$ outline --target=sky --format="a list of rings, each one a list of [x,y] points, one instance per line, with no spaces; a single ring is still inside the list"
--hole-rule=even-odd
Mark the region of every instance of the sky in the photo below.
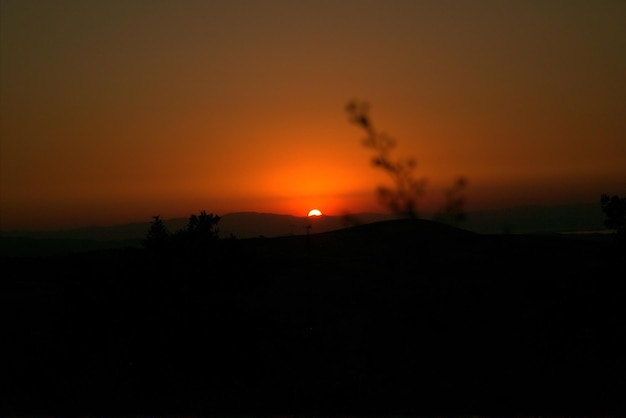
[[[203,210],[217,214],[251,211],[305,216],[314,207],[329,215],[386,211],[375,195],[376,186],[388,184],[386,174],[370,165],[372,153],[360,144],[365,134],[349,121],[344,107],[352,99],[368,102],[375,127],[397,140],[394,158],[414,157],[417,161],[416,175],[429,181],[417,208],[426,212],[440,207],[445,189],[460,175],[468,179],[466,210],[494,209],[522,205],[599,202],[601,193],[626,195],[626,1],[488,0],[263,0],[123,0],[0,0],[0,230],[27,229],[40,230],[149,221],[157,214],[164,218],[185,217]]]

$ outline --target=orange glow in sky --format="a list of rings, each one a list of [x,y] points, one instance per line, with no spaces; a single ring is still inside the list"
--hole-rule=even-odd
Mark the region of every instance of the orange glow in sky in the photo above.
[[[384,173],[370,166],[371,153],[360,144],[364,133],[348,122],[343,106],[353,98],[369,101],[375,127],[398,140],[395,156],[417,158],[417,176],[429,180],[421,206],[425,211],[436,208],[445,188],[460,174],[468,177],[468,209],[496,208],[525,204],[597,202],[601,193],[626,193],[626,32],[623,27],[626,2],[593,2],[463,1],[262,1],[88,1],[43,2],[34,0],[2,0],[0,10],[0,229],[53,229],[151,220],[151,216],[184,217],[202,210],[218,214],[241,211],[270,212],[302,216],[312,208],[322,208],[325,215],[387,211],[376,199],[376,187],[389,182]]]

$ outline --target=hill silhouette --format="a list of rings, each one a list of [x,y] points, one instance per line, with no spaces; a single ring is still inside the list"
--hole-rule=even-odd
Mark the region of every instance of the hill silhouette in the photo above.
[[[505,233],[528,234],[566,233],[583,231],[590,232],[605,229],[598,203],[589,204],[550,206],[526,206],[498,210],[469,212],[466,221],[458,226],[469,231],[484,234],[498,234]],[[150,221],[136,222],[120,225],[76,228],[67,230],[49,231],[28,231],[20,230],[0,232],[0,255],[14,256],[57,255],[91,250],[132,247],[139,247],[150,227]],[[220,236],[226,238],[233,236],[242,239],[262,236],[267,237],[306,235],[307,225],[311,224],[313,233],[342,229],[352,225],[369,223],[397,218],[397,215],[381,213],[359,213],[336,216],[326,216],[316,219],[286,215],[252,212],[236,212],[223,215],[219,225]],[[186,227],[187,218],[164,219],[164,224],[170,232],[175,232]]]
[[[362,414],[457,414],[623,413],[626,368],[624,323],[625,271],[623,259],[610,236],[484,235],[427,220],[389,220],[318,233],[270,238],[220,239],[211,246],[191,252],[153,252],[137,248],[113,249],[44,257],[2,257],[3,340],[7,342],[1,361],[4,378],[0,394],[3,411],[14,413],[84,412],[96,409],[100,413],[179,413]]]
[[[110,226],[84,227],[65,230],[43,231],[17,230],[0,232],[0,255],[15,256],[56,255],[94,250],[133,247],[140,247],[150,227],[150,221]],[[324,216],[312,220],[306,217],[254,212],[235,212],[222,216],[219,226],[220,236],[226,238],[233,236],[242,239],[262,236],[268,237],[302,235],[306,234],[306,226],[312,224],[315,232],[339,229],[355,223],[367,223],[394,218],[394,215],[362,213],[346,216]],[[187,218],[164,219],[164,224],[168,231],[174,232],[184,229],[188,221]]]

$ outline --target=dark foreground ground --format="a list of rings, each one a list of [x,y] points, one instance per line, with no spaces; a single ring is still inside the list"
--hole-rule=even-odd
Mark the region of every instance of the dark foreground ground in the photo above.
[[[0,413],[39,414],[333,414],[626,414],[626,272],[624,256],[608,236],[565,237],[561,236],[478,235],[426,221],[391,221],[321,234],[270,239],[220,240],[215,246],[158,253],[135,249],[84,252],[66,256],[1,258],[0,302],[1,306]]]

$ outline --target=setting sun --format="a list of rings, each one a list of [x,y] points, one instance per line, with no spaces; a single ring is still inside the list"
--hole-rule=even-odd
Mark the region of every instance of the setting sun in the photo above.
[[[318,217],[322,215],[321,211],[317,209],[313,209],[309,211],[308,216],[309,217]]]

